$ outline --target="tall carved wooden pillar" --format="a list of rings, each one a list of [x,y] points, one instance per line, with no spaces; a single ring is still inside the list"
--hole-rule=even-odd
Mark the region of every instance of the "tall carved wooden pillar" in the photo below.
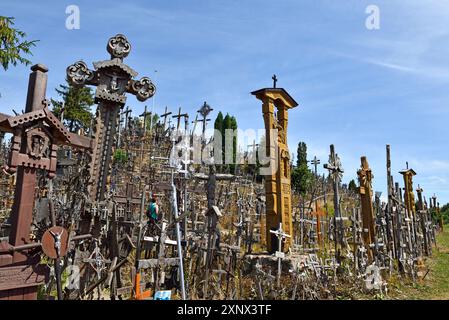
[[[374,213],[372,201],[372,180],[373,176],[366,157],[364,155],[361,159],[361,169],[359,169],[357,173],[359,178],[360,188],[359,186],[359,191],[361,199],[362,213],[362,217],[363,239],[365,246],[369,248],[372,243],[374,243],[375,232],[374,227],[374,219],[373,217]],[[373,251],[369,250],[369,257],[372,258],[372,252]]]
[[[279,223],[282,223],[282,229],[292,237],[287,238],[284,243],[283,251],[288,251],[293,237],[292,211],[291,204],[290,155],[288,148],[287,141],[288,111],[298,105],[294,99],[282,88],[266,88],[251,92],[256,98],[262,101],[262,110],[264,119],[266,134],[266,155],[270,160],[270,170],[265,171],[266,213],[266,226],[265,234],[267,242],[267,248],[270,253],[278,249],[276,237],[269,231],[279,229]],[[277,111],[276,117],[275,110]],[[277,129],[277,135],[275,135]]]
[[[404,200],[407,211],[410,219],[415,216],[416,209],[415,208],[415,200],[413,186],[413,178],[416,174],[416,172],[412,169],[408,169],[398,172],[403,175],[404,183]]]

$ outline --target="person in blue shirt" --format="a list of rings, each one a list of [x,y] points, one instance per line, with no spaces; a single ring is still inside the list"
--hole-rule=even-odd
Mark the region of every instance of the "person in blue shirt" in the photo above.
[[[153,196],[151,199],[147,209],[146,214],[149,220],[149,223],[154,222],[152,223],[156,223],[158,220],[159,209],[157,203],[157,199]]]

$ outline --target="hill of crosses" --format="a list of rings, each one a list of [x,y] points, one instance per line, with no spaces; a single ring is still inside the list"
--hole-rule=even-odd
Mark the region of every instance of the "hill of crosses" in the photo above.
[[[267,81],[269,86],[251,91],[253,115],[265,123],[264,137],[242,148],[236,133],[238,119],[229,115],[225,117],[206,102],[199,105],[197,113],[189,114],[177,108],[158,114],[146,106],[143,114],[135,113],[127,102],[127,97],[134,96],[139,103],[151,102],[157,94],[157,87],[149,77],[139,75],[125,60],[132,51],[126,35],[117,34],[106,41],[105,60],[91,63],[88,57],[67,67],[66,76],[70,90],[91,90],[95,111],[88,126],[80,126],[70,122],[63,103],[56,107],[47,99],[47,79],[53,75],[43,63],[31,66],[24,111],[0,115],[0,299],[89,300],[137,300],[166,299],[240,300],[394,299],[400,285],[424,283],[431,267],[428,262],[437,249],[437,237],[444,230],[437,195],[425,195],[425,187],[413,183],[417,173],[407,163],[400,172],[392,172],[390,154],[394,153],[394,145],[385,145],[384,172],[373,172],[366,156],[360,154],[360,169],[356,172],[345,172],[338,153],[338,144],[323,147],[330,151],[328,158],[307,160],[306,144],[300,142],[297,156],[288,150],[296,150],[296,141],[288,145],[289,113],[301,113],[301,106],[286,88],[279,87],[276,75]],[[373,191],[374,174],[387,180],[383,193]],[[349,185],[342,183],[345,174],[359,178]],[[318,175],[318,167],[328,174]]]

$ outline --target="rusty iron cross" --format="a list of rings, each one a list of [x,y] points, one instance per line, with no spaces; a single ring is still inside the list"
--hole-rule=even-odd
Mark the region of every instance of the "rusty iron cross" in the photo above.
[[[130,93],[135,95],[139,101],[144,101],[151,97],[155,94],[156,87],[148,77],[143,77],[139,80],[134,80],[138,73],[127,65],[123,63],[123,59],[130,53],[131,45],[124,35],[118,34],[108,40],[107,49],[111,56],[111,59],[93,63],[95,70],[90,70],[84,61],[79,61],[71,65],[67,69],[67,75],[70,82],[74,85],[80,86],[89,85],[97,86],[95,96],[96,102],[105,101],[123,106],[126,100],[125,92]]]
[[[123,34],[118,34],[108,40],[107,47],[107,51],[111,54],[111,59],[92,63],[95,70],[90,70],[83,61],[79,61],[71,65],[67,68],[67,77],[70,83],[75,86],[80,86],[91,85],[96,86],[95,101],[98,105],[95,129],[94,153],[92,157],[90,198],[94,201],[103,201],[107,190],[107,182],[110,171],[110,164],[112,156],[112,149],[117,129],[117,120],[119,117],[120,109],[126,104],[126,93],[130,93],[136,96],[138,100],[143,102],[155,94],[156,87],[148,77],[143,77],[139,80],[134,79],[138,73],[127,65],[123,63],[123,59],[130,53],[131,45]]]

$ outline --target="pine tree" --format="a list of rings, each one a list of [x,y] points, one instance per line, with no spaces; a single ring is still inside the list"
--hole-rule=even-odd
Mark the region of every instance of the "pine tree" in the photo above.
[[[35,46],[38,40],[28,41],[22,39],[26,37],[26,34],[24,32],[12,27],[14,24],[14,18],[10,17],[0,16],[0,62],[5,72],[11,63],[14,67],[19,63],[27,65],[31,64],[31,61],[25,58],[24,55],[32,55],[31,48]]]
[[[218,114],[214,123],[214,129],[220,131],[222,139],[222,163],[224,163],[226,159],[225,160],[226,136],[226,130],[228,129],[237,130],[237,121],[235,117],[230,115],[228,112],[224,118],[221,110]],[[236,168],[235,164],[237,156],[237,137],[234,135],[232,144],[233,146],[232,155],[233,163],[229,165],[220,165],[217,169],[222,172],[229,170],[234,173]]]
[[[220,111],[217,116],[214,123],[214,129],[219,130],[221,133],[223,130],[223,115],[221,111]]]
[[[223,161],[226,162],[226,155],[225,151],[226,147],[226,130],[231,128],[232,123],[231,120],[231,116],[227,113],[223,121],[223,135],[222,133],[223,140],[222,144],[223,152]],[[225,164],[223,170],[223,171],[227,171],[230,169],[230,165],[229,164]]]
[[[237,156],[236,158],[237,152],[237,137],[235,134],[233,137],[233,164],[230,165],[231,173],[234,173],[235,175],[236,162]],[[233,115],[230,119],[230,129],[234,130],[234,132],[237,132],[237,122],[235,117]]]
[[[214,129],[219,131],[220,132],[222,141],[221,140],[222,146],[222,151],[221,149],[222,154],[221,159],[221,163],[219,164],[218,171],[222,172],[222,168],[221,168],[224,161],[224,121],[222,112],[220,111],[217,116],[214,123]]]
[[[157,123],[158,122],[160,118],[158,114],[156,113],[150,116],[146,117],[146,128],[147,132],[151,132],[152,129],[156,127]]]
[[[53,112],[59,119],[62,111],[63,113],[64,121],[70,131],[75,132],[80,128],[86,129],[89,128],[91,120],[93,116],[90,111],[90,107],[94,104],[94,99],[91,88],[87,87],[75,87],[69,84],[65,85],[60,84],[59,89],[55,89],[59,96],[62,97],[62,101],[51,99],[51,102],[53,106]]]
[[[358,188],[356,183],[354,179],[350,180],[350,181],[348,185],[348,189],[353,192],[356,193],[358,192]]]
[[[313,173],[309,170],[307,162],[307,145],[303,142],[299,142],[297,150],[297,166],[292,170],[291,179],[292,188],[298,192],[302,195],[305,195],[311,184],[313,180]]]
[[[307,167],[307,145],[304,143],[306,142],[300,142],[298,143],[297,154],[297,167],[299,167],[302,165],[306,165]]]

